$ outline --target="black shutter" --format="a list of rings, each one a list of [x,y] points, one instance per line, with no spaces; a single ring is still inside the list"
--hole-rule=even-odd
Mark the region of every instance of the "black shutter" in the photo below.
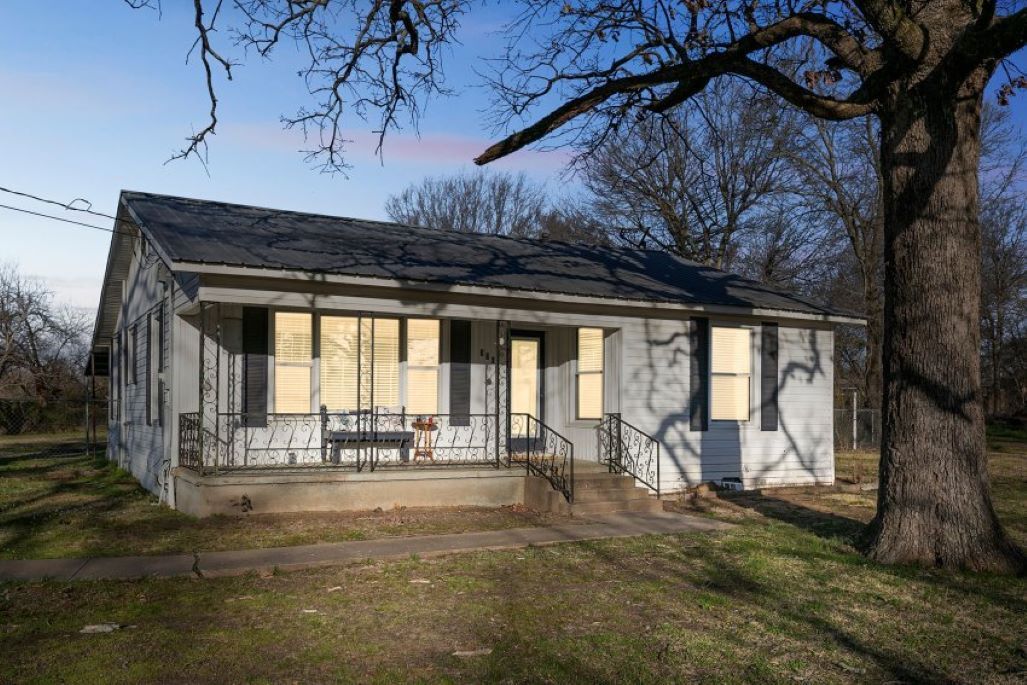
[[[689,333],[691,351],[690,358],[690,431],[708,431],[708,393],[710,371],[709,336],[709,322],[707,318],[699,317],[690,318]]]
[[[152,362],[153,356],[152,314],[148,314],[146,319],[145,342],[146,353],[143,358],[144,363],[145,385],[146,423],[148,426],[153,424],[152,400],[153,384]]]
[[[267,426],[268,363],[268,312],[267,308],[243,307],[242,336],[244,366],[242,399],[245,425],[253,427]]]
[[[777,431],[779,422],[778,395],[778,379],[779,375],[778,360],[778,325],[774,323],[763,323],[761,337],[761,431]]]
[[[157,388],[156,393],[157,425],[163,427],[164,423],[164,411],[165,383],[162,376],[167,369],[166,352],[165,303],[163,298],[158,308],[157,321],[157,348],[156,352]]]
[[[450,426],[470,426],[471,358],[471,323],[467,321],[459,321],[455,320],[450,322],[450,393],[449,402]]]

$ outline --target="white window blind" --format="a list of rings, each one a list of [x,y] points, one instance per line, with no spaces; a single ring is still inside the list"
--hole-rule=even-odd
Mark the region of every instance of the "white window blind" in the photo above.
[[[395,319],[377,319],[337,316],[322,316],[320,320],[320,379],[321,401],[329,411],[348,411],[371,408],[372,348],[373,352],[373,406],[399,409],[399,321]]]
[[[357,317],[321,316],[320,324],[320,401],[330,411],[351,411],[357,409],[358,365],[358,321]]]
[[[399,386],[400,331],[398,319],[373,319],[374,380],[373,402],[375,407],[396,411],[400,409]],[[368,345],[366,338],[368,331],[372,330],[370,320],[364,318],[365,332],[365,346]]]
[[[440,327],[439,321],[430,319],[410,319],[407,323],[407,410],[412,414],[435,414],[438,410]]]
[[[750,330],[746,328],[713,326],[711,330],[711,419],[716,420],[726,420],[749,421],[750,409],[751,337]]]
[[[604,331],[598,328],[578,328],[577,348],[578,352],[576,385],[577,419],[601,419],[603,410],[603,385]]]
[[[278,413],[309,413],[311,409],[312,341],[312,315],[308,313],[290,312],[275,312],[275,364],[274,411]]]

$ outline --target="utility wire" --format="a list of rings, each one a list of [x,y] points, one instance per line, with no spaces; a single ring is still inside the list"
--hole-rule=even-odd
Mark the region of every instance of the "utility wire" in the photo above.
[[[6,187],[0,186],[0,191],[9,194],[60,207],[68,211],[82,212],[90,215],[113,220],[117,224],[125,223],[130,225],[132,223],[111,215],[93,210],[91,202],[82,198],[76,198],[69,203],[62,202]],[[133,232],[103,227],[88,223],[22,208],[4,204],[0,204],[0,208],[75,225],[115,234],[134,236]],[[89,207],[80,207],[74,206],[76,202],[85,202]]]
[[[68,203],[64,203],[59,201],[46,198],[29,193],[0,186],[0,192],[3,192],[41,202],[57,206],[69,211],[78,211],[101,217],[120,221],[117,217],[93,210],[92,203],[85,199],[80,197],[74,199]],[[76,202],[82,202],[89,206],[84,208],[75,206]]]
[[[120,233],[130,235],[126,232],[120,231],[83,222],[47,214],[4,204],[0,204],[0,209],[4,209],[62,222],[76,225],[110,233]]]
[[[29,193],[0,186],[0,192],[6,193],[40,202],[57,206],[69,211],[77,211],[104,218],[113,220],[116,225],[123,223],[134,227],[134,223],[92,209],[92,203],[82,198],[77,198],[70,203],[66,203],[46,198]],[[132,238],[136,237],[136,232],[110,228],[18,207],[0,203],[0,209],[4,209],[34,216],[114,234],[124,235]],[[157,259],[170,267],[158,251],[153,251]],[[89,208],[77,207],[72,204],[80,201],[86,203]]]

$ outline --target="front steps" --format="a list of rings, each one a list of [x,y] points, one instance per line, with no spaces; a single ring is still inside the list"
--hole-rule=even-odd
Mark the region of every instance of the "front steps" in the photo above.
[[[535,476],[527,476],[525,483],[525,505],[536,510],[561,514],[589,515],[622,512],[642,512],[651,513],[663,511],[662,502],[651,495],[647,488],[636,486],[632,476],[610,473],[603,465],[587,462],[575,462],[574,504],[568,503],[562,493],[555,491],[546,479]]]

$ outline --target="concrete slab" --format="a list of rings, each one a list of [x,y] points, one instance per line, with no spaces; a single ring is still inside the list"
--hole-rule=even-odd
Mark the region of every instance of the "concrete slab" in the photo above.
[[[0,580],[33,580],[49,578],[62,581],[71,580],[75,575],[89,560],[81,558],[77,559],[10,560],[0,561]]]
[[[200,553],[196,555],[146,556],[59,560],[0,561],[0,581],[30,580],[50,577],[59,580],[108,579],[125,579],[152,576],[166,577],[188,575],[216,576],[239,575],[250,571],[289,570],[343,564],[366,560],[387,560],[407,558],[412,556],[427,557],[474,551],[511,549],[652,534],[670,534],[688,532],[710,532],[732,528],[731,524],[675,513],[620,513],[591,516],[576,524],[454,534],[386,538],[373,540],[276,548]]]

